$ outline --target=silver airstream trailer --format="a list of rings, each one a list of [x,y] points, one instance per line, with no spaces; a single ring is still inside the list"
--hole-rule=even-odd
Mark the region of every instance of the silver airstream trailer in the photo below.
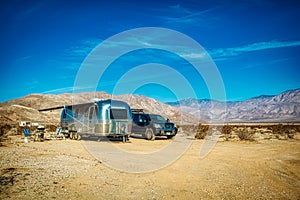
[[[62,129],[62,133],[67,137],[69,137],[72,139],[79,139],[81,135],[94,136],[118,137],[122,137],[125,142],[130,135],[131,131],[132,123],[132,114],[130,108],[128,104],[122,101],[108,99],[106,100],[98,100],[93,102],[71,105],[67,105],[59,107],[54,108],[42,109],[38,111],[44,111],[58,109],[62,109],[60,121],[60,125]]]

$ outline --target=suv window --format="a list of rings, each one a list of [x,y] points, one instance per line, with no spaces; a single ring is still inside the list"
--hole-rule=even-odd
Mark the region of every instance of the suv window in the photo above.
[[[144,114],[133,114],[133,121],[136,122],[141,123],[145,123],[149,121],[150,121],[150,117],[148,115]]]
[[[151,120],[154,122],[158,122],[163,123],[167,121],[162,117],[163,116],[158,115],[150,115]]]

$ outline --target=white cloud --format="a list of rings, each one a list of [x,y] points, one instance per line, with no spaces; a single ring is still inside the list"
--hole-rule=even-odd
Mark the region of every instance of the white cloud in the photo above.
[[[282,48],[300,46],[300,41],[268,41],[264,42],[258,42],[236,47],[227,48],[223,48],[213,49],[207,52],[213,59],[218,60],[225,60],[229,57],[237,56],[247,52],[261,51],[264,50]],[[152,47],[155,48],[166,49],[163,41],[167,36],[158,36],[154,34],[153,36],[149,37],[142,38],[138,38],[132,37],[122,41],[115,41],[107,44],[105,47],[109,49],[116,46],[140,46],[146,48]],[[101,40],[97,39],[91,40],[82,41],[78,46],[73,47],[67,51],[69,58],[77,59],[78,61],[82,62],[82,58],[88,55],[95,47],[101,43]],[[196,52],[192,49],[184,49],[180,54],[183,58],[190,59],[200,59],[206,56],[206,52]],[[97,57],[92,59],[96,60],[106,59],[108,58]],[[174,46],[174,49],[183,49],[179,45],[178,47]],[[161,40],[162,44],[158,44]],[[78,65],[75,66],[78,67]]]
[[[200,10],[194,10],[188,9],[184,7],[179,4],[176,5],[168,6],[168,10],[162,10],[164,14],[160,17],[165,23],[175,25],[173,26],[180,25],[185,25],[189,24],[195,26],[203,26],[207,27],[207,25],[211,23],[208,19],[213,20],[215,20],[215,18],[208,17],[213,10],[217,9],[217,7],[199,11]]]
[[[66,93],[85,91],[86,89],[90,89],[93,87],[66,87],[62,88],[59,88],[55,89],[42,92],[40,93],[45,94],[53,94]]]
[[[209,51],[209,54],[214,58],[222,58],[235,56],[248,52],[259,51],[263,50],[280,48],[291,47],[300,46],[300,41],[270,41],[266,42],[259,42],[246,45],[237,47],[230,48],[216,49]]]
[[[171,23],[184,24],[192,24],[194,25],[201,21],[205,21],[203,20],[206,19],[205,14],[211,11],[211,9],[209,9],[207,10],[195,12],[187,12],[179,16],[173,17],[166,16],[161,18],[167,23]]]
[[[55,89],[42,92],[40,93],[44,94],[48,94],[59,93],[72,92],[73,91],[73,87],[65,87],[63,88],[59,88]]]
[[[203,53],[186,53],[179,55],[185,58],[189,58],[194,59],[204,58],[206,55],[203,51]]]
[[[178,13],[185,14],[189,14],[193,13],[189,10],[183,7],[179,4],[174,5],[168,7],[173,11],[174,11]]]

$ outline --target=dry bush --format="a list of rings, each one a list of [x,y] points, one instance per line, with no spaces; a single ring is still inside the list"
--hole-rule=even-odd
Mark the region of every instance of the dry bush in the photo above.
[[[12,126],[8,124],[1,124],[0,127],[0,137],[4,136],[5,135],[11,130]]]
[[[233,132],[234,126],[230,125],[224,125],[222,128],[221,132],[223,135],[227,135],[231,134],[232,130]]]
[[[230,125],[224,125],[221,130],[221,134],[222,134],[225,140],[229,140],[230,137],[231,139],[231,135],[234,129],[234,126]]]
[[[300,127],[299,125],[295,125],[293,124],[289,125],[277,124],[279,125],[275,125],[271,126],[271,128],[274,134],[282,134],[287,133],[292,131],[293,132],[300,132]]]
[[[7,135],[6,135],[9,130],[11,129],[10,125],[6,124],[1,124],[0,127],[0,146],[2,146],[2,142],[7,138]]]
[[[284,125],[280,124],[272,126],[272,131],[276,138],[279,139],[284,139],[293,138],[293,134],[289,134],[291,131],[291,127],[289,126]]]
[[[253,135],[250,131],[246,129],[241,129],[243,130],[239,130],[237,136],[238,134],[239,139],[242,140],[250,141],[254,141]]]
[[[204,139],[207,134],[209,127],[209,125],[205,125],[199,124],[197,130],[195,137],[197,139]]]
[[[285,128],[287,128],[283,126],[285,125],[280,124],[272,126],[272,130],[273,134],[283,134],[285,132]]]
[[[9,124],[0,124],[0,146],[4,146],[3,142],[8,139],[8,133],[12,128],[13,127]]]

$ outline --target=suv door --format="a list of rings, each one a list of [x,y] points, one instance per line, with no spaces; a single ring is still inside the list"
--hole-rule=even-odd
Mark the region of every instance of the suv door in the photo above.
[[[132,129],[132,133],[143,134],[145,133],[146,128],[149,123],[149,121],[147,117],[143,114],[133,114],[133,120]]]

